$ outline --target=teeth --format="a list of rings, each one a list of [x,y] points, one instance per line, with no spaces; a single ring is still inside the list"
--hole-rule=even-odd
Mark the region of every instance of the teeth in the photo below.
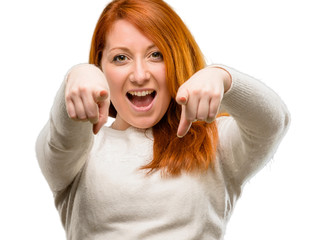
[[[135,96],[145,96],[150,94],[154,91],[152,90],[149,90],[145,91],[129,91],[128,93]]]

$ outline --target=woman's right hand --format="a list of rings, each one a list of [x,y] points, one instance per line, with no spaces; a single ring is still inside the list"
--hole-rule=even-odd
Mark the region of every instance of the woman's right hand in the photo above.
[[[109,87],[106,79],[102,71],[94,65],[88,64],[80,64],[73,67],[69,72],[66,79],[65,100],[68,115],[71,119],[79,121],[90,121],[93,125],[93,133],[97,134],[103,125],[107,122],[110,102]]]

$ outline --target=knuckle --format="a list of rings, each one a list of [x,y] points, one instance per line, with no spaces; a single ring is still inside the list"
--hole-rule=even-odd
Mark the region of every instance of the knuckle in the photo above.
[[[195,96],[200,95],[201,91],[200,89],[194,89],[190,92]]]
[[[79,96],[79,90],[75,88],[76,89],[71,89],[68,94],[67,97],[70,98],[74,97]]]
[[[88,91],[88,87],[84,85],[80,85],[82,86],[79,86],[78,91],[81,93],[87,93]]]
[[[213,92],[211,95],[212,98],[219,99],[221,98],[221,93],[219,92]]]
[[[67,102],[71,101],[71,97],[69,93],[68,93],[66,94],[65,95],[65,101]]]
[[[207,95],[211,95],[211,92],[207,89],[202,89],[201,92],[202,95],[206,96]]]
[[[80,94],[84,94],[88,92],[88,87],[84,86],[77,86],[79,87],[74,87],[68,90],[68,93],[66,94],[66,98],[69,99],[72,97],[76,97],[82,95]]]

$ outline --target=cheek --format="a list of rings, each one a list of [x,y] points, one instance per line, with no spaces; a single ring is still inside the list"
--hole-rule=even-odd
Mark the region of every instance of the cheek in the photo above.
[[[162,89],[160,93],[161,97],[161,109],[163,113],[164,111],[164,114],[167,110],[171,100],[171,96],[168,90],[166,82],[164,82],[162,86]]]
[[[158,86],[159,85],[161,90],[163,91],[167,91],[168,92],[167,84],[166,79],[166,70],[164,65],[162,66],[154,73],[158,82]]]
[[[159,80],[160,92],[162,99],[162,105],[163,111],[166,111],[168,107],[171,100],[171,95],[169,91],[167,86],[166,75],[165,68],[164,68],[159,71],[158,78]]]
[[[107,80],[110,92],[110,99],[113,104],[119,104],[119,100],[121,99],[122,91],[123,86],[124,82],[122,79],[124,79],[122,74],[120,72],[108,69],[104,73]]]
[[[167,83],[165,75],[160,82],[159,84],[161,89],[160,89],[164,98],[165,98],[165,101],[167,101],[171,99],[171,94],[168,88]]]
[[[122,73],[113,69],[107,69],[104,73],[108,83],[111,92],[112,91],[117,90],[117,91],[122,87],[124,80],[123,82],[124,77]]]

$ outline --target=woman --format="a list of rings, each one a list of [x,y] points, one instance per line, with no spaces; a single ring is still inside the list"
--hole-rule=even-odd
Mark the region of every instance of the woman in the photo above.
[[[68,73],[55,99],[49,120],[37,140],[37,155],[41,169],[51,188],[68,239],[217,239],[223,239],[227,222],[245,183],[252,176],[272,157],[288,128],[289,116],[286,106],[274,92],[257,80],[228,67],[219,65],[206,66],[199,48],[185,25],[173,10],[161,0],[115,0],[106,7],[100,17],[93,36],[90,54],[90,64],[81,64],[73,67]],[[112,126],[104,128],[108,115],[115,118]]]

